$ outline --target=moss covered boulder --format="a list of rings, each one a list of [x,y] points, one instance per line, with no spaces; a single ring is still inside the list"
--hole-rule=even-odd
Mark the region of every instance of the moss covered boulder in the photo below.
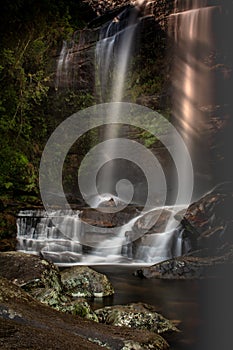
[[[62,283],[66,292],[66,294],[73,298],[82,297],[102,297],[112,295],[114,292],[113,287],[109,280],[105,275],[98,272],[88,267],[84,266],[74,266],[66,269],[61,272],[61,277]]]
[[[96,310],[95,312],[98,317],[99,321],[107,324],[111,324],[117,326],[125,326],[136,329],[147,330],[160,334],[175,332],[180,332],[171,322],[155,311],[155,307],[154,306],[142,303],[130,303],[132,304],[124,305],[109,306],[101,309]]]

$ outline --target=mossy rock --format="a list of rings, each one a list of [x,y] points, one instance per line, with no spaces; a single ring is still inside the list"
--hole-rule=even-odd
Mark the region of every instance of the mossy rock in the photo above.
[[[72,298],[85,297],[102,297],[111,295],[114,293],[113,286],[105,275],[97,272],[89,267],[83,266],[75,266],[70,268],[66,269],[61,272],[61,279],[65,290],[67,295],[71,296]]]
[[[62,305],[57,306],[56,309],[63,312],[72,314],[73,315],[77,315],[83,318],[91,320],[99,323],[97,315],[92,311],[90,306],[88,302],[85,299],[81,298],[77,299],[79,300],[72,301],[68,303],[66,303]]]
[[[131,328],[151,331],[155,333],[162,334],[174,332],[179,332],[179,330],[167,319],[155,311],[155,307],[154,306],[142,303],[130,303],[132,304],[124,305],[109,306],[101,309],[95,310],[96,315],[97,315],[100,322],[117,326],[126,326]]]

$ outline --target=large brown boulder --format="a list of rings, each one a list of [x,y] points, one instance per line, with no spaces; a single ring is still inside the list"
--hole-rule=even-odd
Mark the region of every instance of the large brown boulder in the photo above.
[[[232,183],[224,183],[217,186],[211,191],[194,203],[189,206],[181,221],[182,224],[185,229],[185,234],[192,241],[194,249],[198,249],[208,248],[216,251],[218,249],[222,246],[228,244],[233,244],[233,214],[232,210],[233,206],[233,187]],[[177,215],[178,220],[182,214],[183,213]]]

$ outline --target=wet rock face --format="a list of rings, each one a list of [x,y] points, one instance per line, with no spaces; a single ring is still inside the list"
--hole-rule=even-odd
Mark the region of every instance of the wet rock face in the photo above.
[[[166,333],[175,332],[179,332],[177,328],[168,320],[161,315],[156,312],[153,306],[141,303],[134,303],[126,305],[120,305],[105,307],[101,309],[95,310],[98,318],[101,323],[111,324],[117,326],[125,326],[136,329],[147,330],[163,335]]]
[[[113,288],[110,282],[106,276],[93,270],[88,267],[84,266],[76,266],[66,269],[61,272],[61,278],[66,294],[74,298],[81,297],[102,297],[112,295],[114,292]]]
[[[144,215],[137,220],[134,225],[133,230],[141,234],[158,233],[164,232],[168,222],[172,214],[171,211],[164,209],[156,209],[154,210],[149,212]]]
[[[4,205],[1,201],[0,203],[0,251],[5,251],[14,250],[16,246],[16,215],[9,211],[5,210]]]
[[[174,6],[173,1],[165,0],[140,1],[136,0],[122,0],[124,1],[118,0],[113,1],[107,0],[82,0],[86,3],[88,3],[98,16],[104,15],[107,13],[130,5],[137,6],[143,11],[145,15],[154,14],[156,18],[162,22],[167,15],[170,14]]]
[[[80,219],[90,225],[95,226],[109,228],[120,226],[130,221],[130,220],[138,215],[137,209],[134,207],[125,208],[125,209],[121,211],[116,207],[116,212],[109,213],[108,211],[108,207],[106,207],[106,212],[102,212],[91,208],[86,208],[82,210],[80,215]],[[104,210],[104,207],[100,209]]]
[[[93,9],[97,14],[97,15],[101,15],[108,11],[114,10],[120,7],[122,7],[130,4],[132,2],[129,0],[122,0],[124,1],[118,0],[113,1],[107,0],[100,0],[102,1],[96,0],[83,0],[83,2],[88,3]]]

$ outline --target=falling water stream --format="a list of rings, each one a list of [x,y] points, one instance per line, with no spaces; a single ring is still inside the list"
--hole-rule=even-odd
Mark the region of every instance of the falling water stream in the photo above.
[[[40,253],[60,265],[75,264],[152,264],[185,253],[182,241],[182,229],[173,215],[186,206],[175,208],[171,207],[158,207],[154,210],[166,210],[170,212],[170,219],[161,231],[149,233],[142,231],[138,236],[132,237],[135,233],[135,225],[141,218],[142,214],[132,217],[129,221],[116,231],[115,237],[110,233],[107,227],[103,227],[102,233],[96,232],[94,225],[90,230],[80,218],[82,210],[68,211],[58,210],[48,214],[44,211],[23,211],[19,213],[17,224],[18,228],[18,250],[36,254]],[[174,62],[173,84],[174,88],[173,101],[173,113],[181,133],[197,166],[196,171],[205,174],[200,160],[203,156],[203,143],[198,141],[203,138],[205,119],[203,112],[207,106],[212,103],[211,76],[206,62],[213,48],[212,29],[212,18],[217,6],[207,6],[205,1],[176,1],[176,9],[174,14],[170,16],[171,30],[175,43],[176,48]],[[138,7],[129,7],[101,28],[99,40],[96,45],[96,73],[100,97],[102,102],[121,102],[123,97],[127,73],[130,68],[130,60],[135,42],[138,27],[140,23],[140,12]],[[113,201],[116,208],[121,200],[114,195],[112,190],[115,185],[114,166],[109,166],[100,179],[102,186],[102,195],[94,200],[93,207],[101,207],[103,203]],[[58,62],[56,83],[58,87],[62,71],[68,78],[69,62],[69,51],[67,45],[64,41]],[[119,128],[108,127],[105,130],[103,139],[111,139],[119,136]],[[117,106],[112,112],[117,122],[120,110]],[[58,225],[63,226],[62,230],[57,229]],[[107,151],[111,160],[111,150]],[[127,240],[131,233],[131,240]]]
[[[215,103],[214,98],[214,91],[215,87],[214,76],[211,66],[215,52],[214,21],[220,10],[220,6],[210,6],[208,0],[198,0],[182,1],[178,0],[176,3],[175,13],[170,16],[170,34],[174,37],[175,47],[175,53],[173,65],[173,97],[172,95],[174,123],[185,141],[192,159],[196,186],[194,190],[197,195],[203,194],[212,184],[209,149],[210,149],[209,112]]]

